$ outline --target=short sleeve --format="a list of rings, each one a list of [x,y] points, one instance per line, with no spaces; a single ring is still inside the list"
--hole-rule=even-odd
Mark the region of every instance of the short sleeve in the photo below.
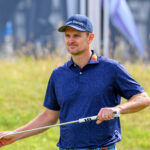
[[[45,107],[52,110],[57,110],[55,111],[60,110],[60,108],[56,98],[55,88],[54,84],[55,86],[54,82],[55,83],[54,79],[54,75],[53,72],[49,80],[45,96],[44,105]]]
[[[135,80],[132,77],[120,63],[117,63],[115,70],[115,86],[117,87],[117,91],[118,91],[120,96],[125,97],[123,98],[128,99],[134,95],[144,92],[144,90],[142,86]]]

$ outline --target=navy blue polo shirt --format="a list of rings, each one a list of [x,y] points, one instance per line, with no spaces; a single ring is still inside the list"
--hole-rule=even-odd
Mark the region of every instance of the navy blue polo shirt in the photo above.
[[[53,110],[60,111],[59,120],[60,118],[60,123],[76,120],[80,118],[97,115],[101,108],[108,107],[113,107],[121,103],[121,96],[128,100],[132,96],[139,93],[143,92],[144,90],[118,62],[101,56],[97,56],[93,50],[92,55],[90,60],[86,66],[81,70],[72,60],[72,59],[63,65],[55,69],[52,74],[49,81],[45,98],[44,105],[47,108]],[[108,121],[104,121],[97,126],[96,121],[92,121],[83,123],[76,123],[60,127],[60,137],[59,141],[57,145],[62,148],[83,148],[87,147],[90,148],[94,148],[103,146],[107,146],[117,142],[121,140],[121,133],[120,122],[119,118],[117,118]]]

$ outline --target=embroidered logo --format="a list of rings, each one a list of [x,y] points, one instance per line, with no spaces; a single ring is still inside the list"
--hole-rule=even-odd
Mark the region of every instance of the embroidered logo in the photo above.
[[[92,59],[93,61],[97,61],[97,57],[96,54],[93,54]]]

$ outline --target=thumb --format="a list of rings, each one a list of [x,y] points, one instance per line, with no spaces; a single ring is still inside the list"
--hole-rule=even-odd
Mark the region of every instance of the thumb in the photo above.
[[[97,119],[96,124],[98,124],[102,123],[102,120],[98,120]]]

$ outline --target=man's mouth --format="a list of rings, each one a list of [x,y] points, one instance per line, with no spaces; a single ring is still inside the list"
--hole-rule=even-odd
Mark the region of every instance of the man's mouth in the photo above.
[[[68,47],[72,48],[77,47],[77,45],[71,45]]]

